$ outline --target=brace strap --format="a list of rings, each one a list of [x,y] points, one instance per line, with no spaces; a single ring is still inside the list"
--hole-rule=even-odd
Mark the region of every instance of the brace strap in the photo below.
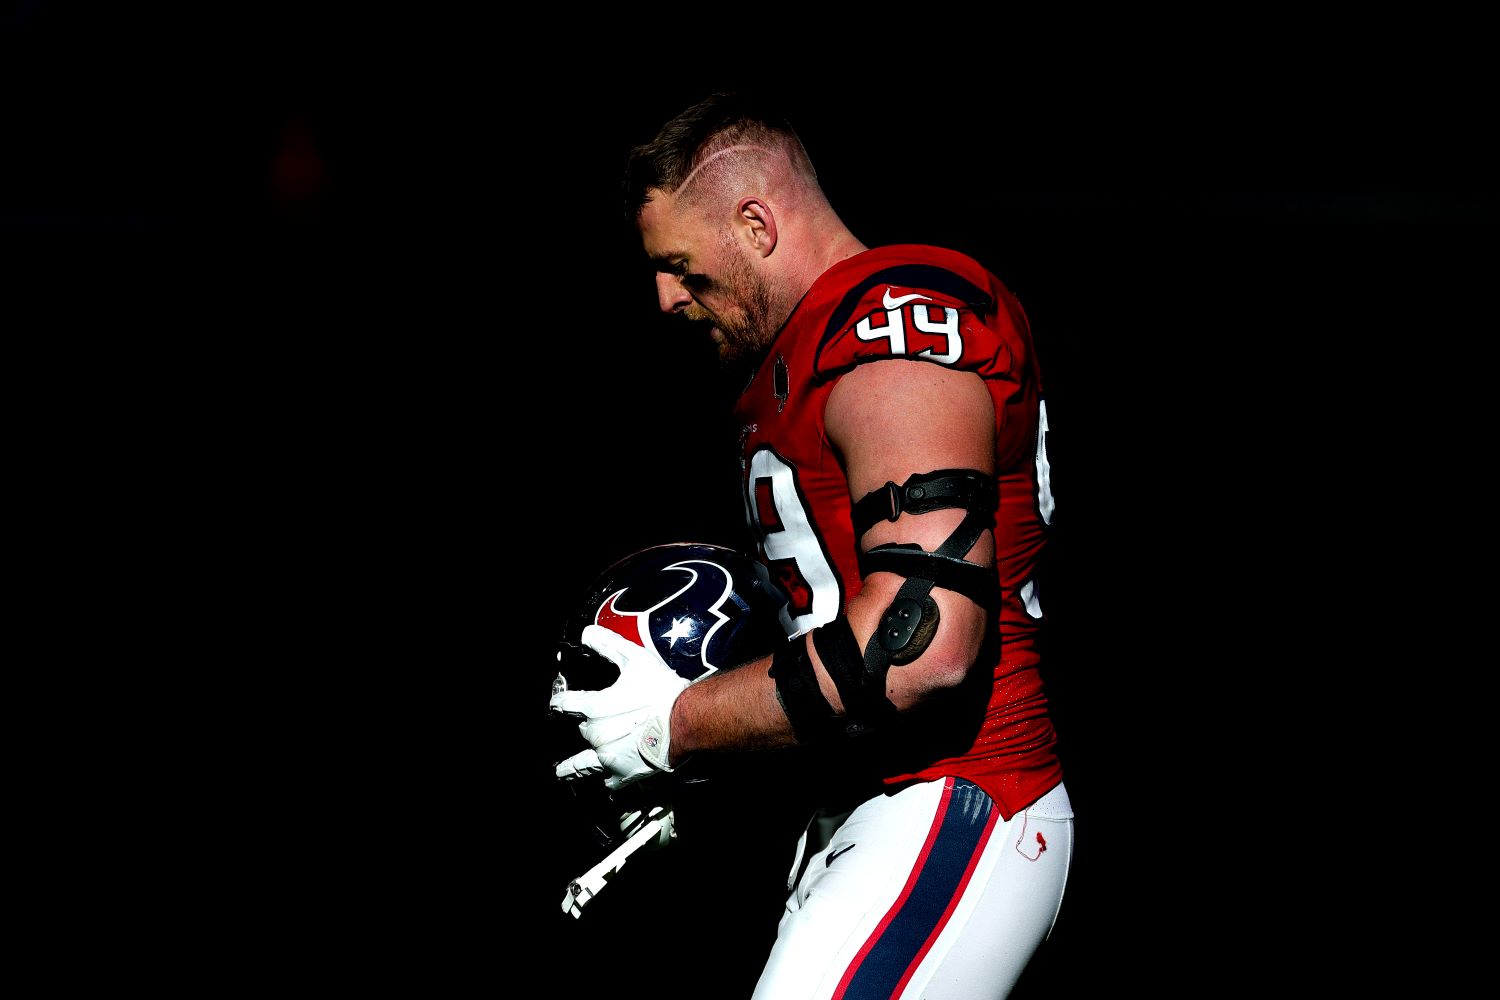
[[[777,697],[799,743],[810,745],[822,742],[838,733],[841,722],[820,690],[805,638],[799,637],[778,648],[773,658],[769,673],[775,682]]]
[[[948,538],[932,553],[914,544],[888,543],[859,554],[861,576],[877,571],[889,571],[905,578],[863,656],[863,676],[884,695],[885,679],[891,665],[909,662],[921,653],[919,645],[908,648],[915,631],[901,627],[899,619],[920,618],[931,602],[930,592],[936,585],[959,592],[992,613],[998,609],[1000,597],[997,569],[967,562],[964,557],[986,529],[991,529],[998,504],[998,485],[993,476],[969,469],[943,469],[911,476],[900,487],[889,481],[882,490],[873,491],[852,506],[852,519],[859,538],[882,517],[894,521],[904,512],[919,513],[958,506],[966,511],[963,519]],[[929,613],[936,614],[935,603]]]
[[[860,554],[859,565],[862,577],[881,570],[907,578],[900,595],[919,601],[935,586],[958,592],[983,607],[993,610],[999,606],[1000,592],[998,577],[993,568],[981,566],[963,559],[925,551],[915,544],[889,543]],[[921,593],[906,593],[913,580],[922,582]]]
[[[963,507],[971,513],[978,511],[992,517],[998,506],[998,485],[993,477],[973,470],[959,469],[943,469],[928,473],[911,475],[901,486],[890,482],[854,503],[851,510],[851,518],[857,538],[861,538],[879,520],[895,521],[905,512],[919,514],[944,508]]]
[[[843,723],[846,736],[854,737],[878,728],[892,719],[897,711],[885,694],[886,670],[873,671],[866,654],[862,654],[846,617],[842,615],[812,632],[818,654],[838,690],[844,709]]]

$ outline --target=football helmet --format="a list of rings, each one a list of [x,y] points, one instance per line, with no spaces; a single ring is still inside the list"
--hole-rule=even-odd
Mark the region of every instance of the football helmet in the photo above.
[[[572,690],[605,688],[619,675],[616,667],[581,643],[581,631],[589,624],[599,624],[642,646],[652,646],[672,670],[690,682],[771,653],[779,642],[787,641],[777,618],[787,598],[774,586],[764,566],[753,557],[717,544],[683,542],[657,545],[632,553],[607,568],[587,591],[577,611],[567,619],[559,644],[558,667]]]
[[[586,626],[598,624],[644,647],[650,645],[673,672],[691,682],[772,653],[787,637],[779,621],[786,599],[759,560],[733,549],[710,543],[681,542],[657,545],[634,552],[609,566],[589,585],[575,611],[565,619],[557,650],[557,668],[571,690],[597,690],[610,686],[620,673],[613,663],[581,642]],[[611,852],[601,862],[571,882],[562,906],[575,917],[636,849],[665,846],[675,836],[673,807],[699,793],[718,772],[690,758],[682,767],[643,779],[611,793],[596,781],[569,781],[575,809],[592,831],[594,841]],[[566,723],[567,741],[581,743],[575,725]]]
[[[691,682],[768,654],[787,639],[778,619],[786,600],[758,559],[727,547],[710,543],[680,542],[652,546],[624,556],[600,573],[586,590],[575,610],[565,618],[557,646],[556,667],[571,690],[598,690],[608,687],[620,674],[612,662],[582,643],[583,628],[596,623],[642,646],[650,645],[673,671]],[[669,786],[705,779],[704,768],[690,765],[634,783],[652,787],[646,798],[655,804],[670,798]],[[571,781],[576,797],[612,799],[630,812],[643,804],[627,787],[611,796],[594,787],[598,782]],[[621,837],[616,821],[620,811],[606,802],[602,814],[615,813],[596,826],[596,838],[608,846]],[[583,744],[573,724],[560,731],[560,739],[579,749]],[[559,744],[553,752],[560,760],[568,746]]]

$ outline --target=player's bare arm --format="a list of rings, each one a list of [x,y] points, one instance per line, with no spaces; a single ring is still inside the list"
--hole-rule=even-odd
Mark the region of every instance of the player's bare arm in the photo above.
[[[979,377],[925,362],[894,360],[863,364],[842,378],[825,411],[830,439],[844,459],[854,500],[891,482],[902,483],[913,474],[951,467],[994,473],[994,409],[988,392]],[[710,678],[683,690],[673,707],[671,748],[674,764],[696,750],[788,746],[796,740],[770,675],[771,657]],[[932,594],[940,610],[940,625],[922,656],[888,673],[886,695],[898,710],[912,707],[933,691],[958,685],[974,663],[986,628],[986,611],[966,597],[937,587]],[[876,524],[864,539],[865,548],[888,542],[916,543],[931,552],[944,542],[963,518],[963,510],[945,509]],[[876,572],[865,579],[861,593],[849,601],[847,615],[857,643],[864,649],[904,580],[892,573]],[[845,711],[837,688],[810,641],[808,646],[823,696],[837,713]],[[965,556],[970,562],[993,565],[994,539],[987,531]]]
[[[890,360],[860,365],[841,379],[829,399],[825,417],[829,437],[844,458],[851,498],[856,500],[890,482],[901,484],[911,476],[941,469],[968,469],[994,475],[994,408],[988,391],[979,376],[920,361]],[[931,592],[940,610],[940,626],[923,654],[910,663],[889,670],[886,695],[899,710],[909,708],[934,691],[958,685],[974,663],[984,636],[988,612],[968,598],[940,587]],[[944,543],[964,517],[964,510],[950,508],[922,514],[904,513],[897,521],[878,521],[861,540],[862,551],[884,543],[917,543],[930,553]],[[862,649],[867,646],[882,614],[891,604],[905,579],[891,573],[877,572],[865,577],[860,594],[849,602],[847,615]],[[984,567],[994,565],[994,538],[987,530],[963,558]],[[814,664],[825,673],[814,649]]]

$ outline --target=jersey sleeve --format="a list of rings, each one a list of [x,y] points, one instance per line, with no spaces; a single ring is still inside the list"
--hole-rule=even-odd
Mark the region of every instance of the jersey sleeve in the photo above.
[[[1013,319],[1005,309],[988,303],[977,304],[931,287],[881,284],[864,292],[844,318],[837,316],[823,334],[814,363],[813,378],[824,381],[834,379],[860,363],[893,358],[929,361],[957,370],[973,371],[985,378],[1011,378],[1019,363],[1020,340],[1014,335]]]

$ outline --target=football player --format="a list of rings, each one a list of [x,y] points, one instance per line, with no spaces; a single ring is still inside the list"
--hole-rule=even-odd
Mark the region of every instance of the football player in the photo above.
[[[745,507],[761,559],[788,598],[779,616],[789,641],[748,665],[690,680],[672,671],[652,649],[596,628],[583,641],[619,668],[619,679],[599,691],[556,686],[551,707],[576,718],[589,747],[556,765],[558,778],[620,787],[679,766],[695,753],[803,748],[836,788],[869,787],[826,837],[811,823],[793,865],[784,915],[755,993],[756,1000],[911,997],[958,1000],[1005,997],[1055,924],[1073,852],[1073,819],[1041,677],[1037,642],[1044,618],[1036,577],[1052,517],[1043,386],[1028,321],[1019,303],[995,275],[965,254],[927,245],[865,246],[827,200],[799,136],[780,113],[743,94],[715,94],[685,110],[629,156],[626,207],[654,266],[660,309],[703,323],[725,360],[748,363],[755,371],[737,404]]]

